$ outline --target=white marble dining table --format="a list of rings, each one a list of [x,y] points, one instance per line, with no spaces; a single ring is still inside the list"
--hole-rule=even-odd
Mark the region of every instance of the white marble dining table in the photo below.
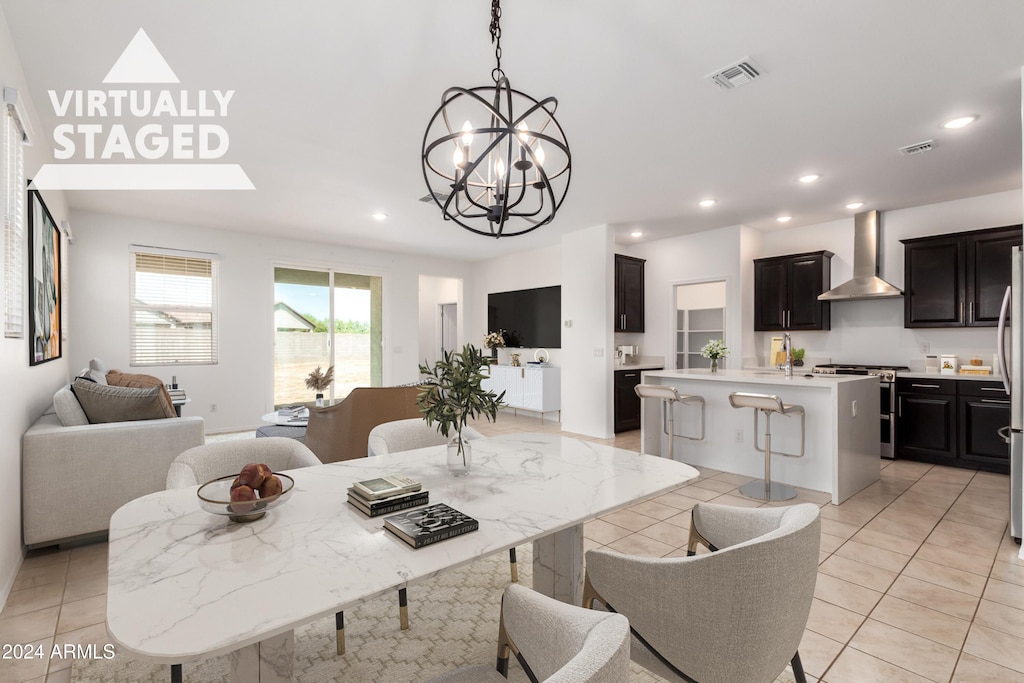
[[[583,522],[660,494],[698,476],[697,470],[683,463],[557,435],[524,433],[474,440],[472,470],[468,476],[456,478],[447,473],[445,446],[439,446],[288,471],[297,483],[290,498],[258,521],[240,524],[199,509],[195,487],[158,492],[129,502],[113,514],[110,525],[106,629],[117,646],[140,660],[177,665],[231,652],[233,681],[290,681],[293,656],[293,629],[457,567],[530,541],[534,544],[534,590],[580,605],[583,575]],[[479,530],[416,550],[382,528],[382,518],[368,518],[347,503],[347,490],[354,482],[393,473],[421,481],[432,502],[443,502],[479,520]]]

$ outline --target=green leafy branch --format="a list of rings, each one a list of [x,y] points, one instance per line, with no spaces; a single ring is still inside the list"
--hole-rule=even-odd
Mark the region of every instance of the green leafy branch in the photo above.
[[[487,377],[482,370],[489,366],[489,358],[484,358],[483,351],[467,343],[459,353],[444,351],[441,359],[432,366],[424,365],[419,366],[423,387],[417,399],[417,404],[428,426],[432,426],[436,422],[441,435],[448,437],[453,430],[461,438],[462,430],[469,419],[484,416],[490,421],[496,421],[498,409],[503,405],[504,391],[499,396],[492,391],[483,389],[480,382]]]

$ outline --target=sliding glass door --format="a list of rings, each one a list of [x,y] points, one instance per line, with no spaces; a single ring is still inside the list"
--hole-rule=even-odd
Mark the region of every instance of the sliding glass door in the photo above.
[[[382,381],[382,302],[381,277],[322,270],[276,267],[274,277],[274,403],[278,406],[313,401],[316,392],[305,387],[306,377],[319,366],[325,372],[334,365],[334,382],[325,393],[326,399],[341,399],[357,386],[380,386]]]

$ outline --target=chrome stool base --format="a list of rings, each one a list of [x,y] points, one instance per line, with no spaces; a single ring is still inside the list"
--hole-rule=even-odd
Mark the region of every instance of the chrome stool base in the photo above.
[[[797,496],[797,492],[792,486],[777,482],[770,482],[767,487],[765,480],[755,480],[738,488],[740,493],[749,498],[765,501],[781,501],[793,499]]]

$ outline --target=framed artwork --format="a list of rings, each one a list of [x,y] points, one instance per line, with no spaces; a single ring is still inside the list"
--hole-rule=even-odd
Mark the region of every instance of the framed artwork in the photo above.
[[[60,358],[62,354],[61,311],[61,233],[37,190],[28,190],[29,289],[30,365],[36,365]]]

